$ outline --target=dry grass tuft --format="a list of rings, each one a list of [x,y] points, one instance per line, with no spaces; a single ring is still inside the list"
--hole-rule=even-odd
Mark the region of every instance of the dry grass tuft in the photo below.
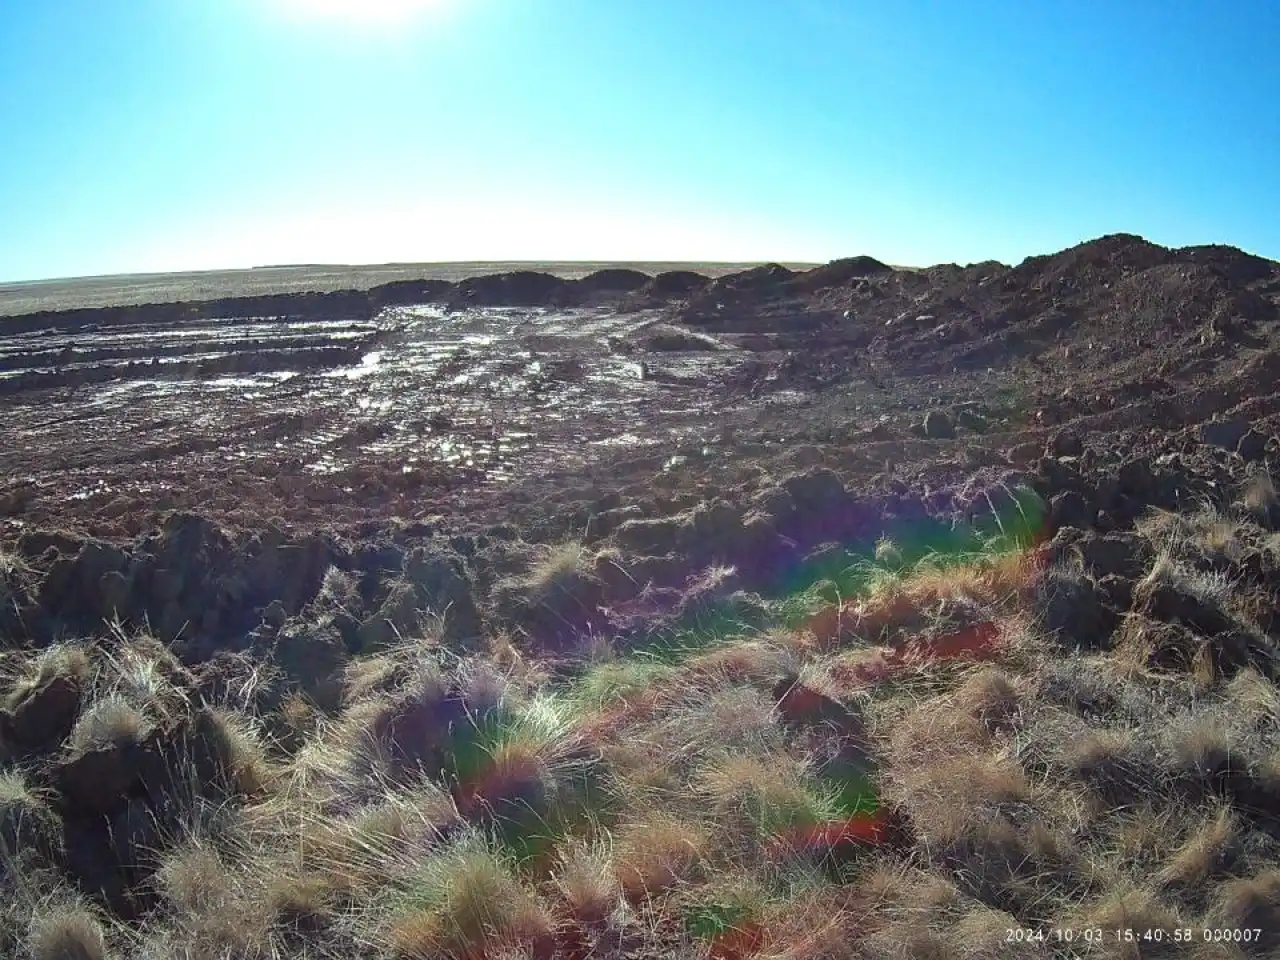
[[[1265,524],[1271,512],[1280,501],[1273,481],[1268,472],[1258,472],[1251,477],[1244,489],[1242,501],[1247,511],[1256,519]]]
[[[77,904],[65,904],[46,908],[33,915],[29,924],[26,947],[32,960],[106,960],[110,957],[103,928],[96,916],[86,908]]]
[[[445,836],[455,834],[462,824],[452,799],[441,787],[429,784],[384,795],[380,802],[370,803],[348,818],[336,818],[321,812],[304,813],[296,827],[296,846],[288,852],[294,873],[320,881],[331,891],[364,898],[393,882],[403,873],[416,870],[419,860],[437,849]]]
[[[54,850],[57,844],[58,818],[43,792],[31,787],[21,769],[11,768],[0,772],[0,861],[6,870],[19,868],[17,861],[8,861],[9,856],[24,860],[34,855],[42,856]]]
[[[1228,869],[1238,852],[1235,848],[1239,838],[1237,819],[1229,808],[1222,808],[1212,818],[1198,825],[1154,878],[1161,888],[1190,888],[1201,886]]]
[[[545,821],[549,815],[555,786],[552,772],[534,744],[516,742],[500,743],[492,751],[484,768],[473,781],[460,786],[458,804],[462,816],[475,816],[507,826],[523,827],[530,826],[529,820]]]
[[[1245,759],[1232,731],[1214,717],[1200,717],[1175,727],[1172,733],[1172,776],[1206,793],[1218,792],[1225,788],[1228,778],[1245,770]]]
[[[68,742],[69,748],[75,753],[81,754],[98,750],[105,750],[140,743],[146,736],[150,728],[149,722],[137,708],[120,696],[108,696],[93,703],[79,716]]]
[[[270,793],[281,779],[281,774],[270,761],[260,732],[248,717],[225,708],[214,708],[209,711],[212,730],[227,765],[231,786],[241,794],[251,797],[262,797]]]
[[[891,641],[903,634],[922,629],[936,619],[940,610],[961,611],[965,619],[977,622],[1009,609],[1011,603],[1025,594],[1034,582],[1035,561],[1028,554],[1018,552],[990,556],[963,563],[934,564],[926,562],[900,573],[882,570],[871,582],[864,596],[846,604],[840,618],[856,636],[875,642]]]
[[[736,823],[748,832],[753,831],[766,838],[796,827],[810,826],[818,822],[827,812],[819,799],[806,790],[800,767],[785,753],[758,756],[735,754],[717,758],[698,777],[695,786],[699,794],[705,797],[722,825],[731,826]]]
[[[215,909],[229,905],[233,899],[235,885],[229,869],[215,850],[192,844],[175,851],[168,856],[157,874],[158,887],[165,899],[178,914],[191,914],[207,908]]]
[[[570,842],[562,852],[559,865],[552,872],[554,883],[576,920],[588,923],[600,923],[607,919],[617,908],[620,902],[620,887],[609,858],[608,851],[598,846],[589,845],[579,840]]]
[[[665,894],[702,876],[708,844],[707,835],[698,826],[658,815],[644,822],[630,824],[619,834],[615,851],[614,868],[624,894],[634,901]]]
[[[577,578],[587,574],[591,567],[591,555],[585,546],[578,542],[569,541],[558,544],[543,547],[524,578],[524,584],[534,597],[546,597],[558,591],[569,589]]]
[[[961,754],[925,765],[892,770],[895,793],[919,834],[933,843],[947,845],[964,836],[970,822],[974,818],[1019,810],[1030,798],[1031,788],[1025,773],[1016,762],[999,756],[987,757]]]
[[[105,694],[121,698],[158,723],[169,724],[188,716],[190,708],[189,698],[181,683],[185,671],[173,653],[153,637],[143,634],[122,641],[113,649],[103,653],[104,662],[99,672],[98,685]]]
[[[1078,929],[1099,928],[1104,930],[1163,931],[1162,943],[1143,942],[1140,954],[1134,950],[1113,954],[1119,956],[1179,956],[1185,948],[1185,944],[1173,942],[1173,931],[1189,926],[1189,922],[1174,909],[1149,890],[1137,888],[1111,890],[1100,899],[1085,905],[1074,913],[1068,924]],[[1134,947],[1132,944],[1115,944],[1113,935],[1112,948]]]
[[[251,889],[246,889],[245,879],[214,850],[193,841],[185,844],[166,856],[156,876],[156,885],[164,900],[175,933],[188,944],[196,957],[232,956],[251,958],[269,956],[271,918],[267,903]]]
[[[1008,675],[994,668],[982,668],[968,677],[955,694],[955,702],[958,708],[968,716],[976,720],[992,733],[1011,730],[1016,724],[1021,708],[1021,696],[1013,681]]]
[[[72,643],[60,643],[46,648],[29,660],[20,661],[15,671],[9,663],[0,660],[11,686],[1,705],[11,710],[36,691],[55,681],[61,682],[77,690],[84,690],[88,685],[93,673],[93,663],[87,651],[81,645]]]
[[[1146,795],[1157,786],[1154,766],[1144,747],[1130,731],[1100,730],[1090,733],[1071,743],[1064,745],[1064,765],[1071,776],[1087,785],[1104,802],[1112,806],[1124,806],[1132,803]]]
[[[1246,947],[1247,955],[1257,957],[1270,957],[1280,945],[1280,870],[1271,869],[1252,877],[1235,880],[1224,884],[1218,890],[1206,919],[1208,927],[1233,930],[1260,930],[1260,937]]]
[[[759,683],[772,682],[785,673],[795,671],[798,664],[794,653],[778,645],[763,641],[747,641],[726,644],[690,658],[687,664],[690,673],[704,674],[716,682],[742,683],[746,682]]]
[[[1280,716],[1280,692],[1275,685],[1254,668],[1246,668],[1229,681],[1223,689],[1224,698],[1232,707],[1233,712],[1246,718],[1253,726],[1266,726],[1275,724]]]
[[[408,891],[380,938],[392,957],[405,960],[436,960],[440,958],[462,958],[473,960],[523,948],[545,949],[550,944],[554,929],[550,915],[534,894],[523,886],[507,864],[474,840],[430,858],[410,884]]]
[[[645,738],[661,750],[668,764],[676,767],[683,762],[727,750],[753,754],[766,753],[783,748],[784,736],[774,700],[760,691],[750,686],[732,686],[709,690],[694,685],[682,693],[681,702],[674,702],[664,711],[663,719],[644,734]]]

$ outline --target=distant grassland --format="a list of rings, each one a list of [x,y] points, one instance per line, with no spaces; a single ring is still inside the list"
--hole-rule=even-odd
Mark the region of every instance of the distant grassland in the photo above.
[[[538,262],[496,261],[474,262],[365,265],[300,265],[231,270],[157,274],[134,274],[0,284],[0,316],[13,316],[40,311],[203,300],[231,297],[368,288],[395,281],[421,279],[461,280],[469,277],[518,270],[535,270],[574,280],[602,268],[628,268],[652,274],[673,270],[692,270],[708,276],[718,276],[758,266],[760,262]],[[793,269],[807,269],[817,264],[787,263]]]

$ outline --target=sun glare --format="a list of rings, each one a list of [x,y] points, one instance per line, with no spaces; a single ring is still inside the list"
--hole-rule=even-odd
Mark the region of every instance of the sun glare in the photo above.
[[[305,18],[341,20],[346,22],[397,23],[412,19],[423,14],[437,12],[446,6],[452,0],[279,0],[286,13]]]

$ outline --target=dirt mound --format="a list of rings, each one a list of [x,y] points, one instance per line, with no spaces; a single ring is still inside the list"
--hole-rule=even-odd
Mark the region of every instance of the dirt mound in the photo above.
[[[634,270],[614,268],[596,271],[576,281],[574,286],[579,290],[590,294],[609,293],[627,293],[635,291],[649,284],[652,278],[648,275]]]
[[[669,271],[657,274],[645,288],[645,292],[652,297],[661,298],[677,298],[687,296],[703,288],[711,282],[706,276],[690,271]]]
[[[798,278],[800,289],[810,293],[859,281],[869,277],[892,272],[893,268],[871,257],[865,255],[849,258],[843,258],[800,274]]]
[[[515,271],[507,273],[467,279],[458,283],[450,293],[449,303],[456,308],[473,305],[494,306],[536,306],[545,305],[563,296],[571,289],[571,282],[549,274],[526,271]]]

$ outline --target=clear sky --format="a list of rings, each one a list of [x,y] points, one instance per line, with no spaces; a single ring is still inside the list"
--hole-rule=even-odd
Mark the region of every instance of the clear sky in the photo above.
[[[865,253],[899,264],[1019,259],[1109,232],[1133,232],[1170,245],[1220,241],[1280,259],[1280,3],[1275,0],[366,0],[0,0],[0,280],[291,263],[501,259],[822,260]]]

